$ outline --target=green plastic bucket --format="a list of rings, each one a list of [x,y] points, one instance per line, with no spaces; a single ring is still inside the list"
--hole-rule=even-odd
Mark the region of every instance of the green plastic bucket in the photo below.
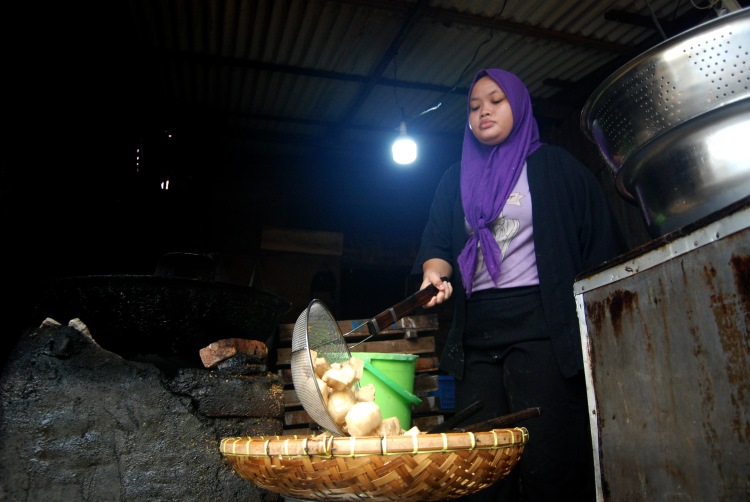
[[[412,405],[421,403],[421,399],[413,394],[414,380],[417,355],[367,352],[352,352],[351,355],[364,361],[365,365],[360,385],[374,384],[375,390],[375,401],[381,409],[383,420],[394,416],[398,417],[401,428],[408,430],[411,426],[411,417]]]

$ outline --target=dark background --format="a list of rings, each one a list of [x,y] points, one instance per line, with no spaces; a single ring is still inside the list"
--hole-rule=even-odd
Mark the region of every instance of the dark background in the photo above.
[[[413,292],[417,284],[408,276],[436,185],[448,165],[459,160],[466,86],[476,68],[500,64],[491,47],[511,43],[503,36],[529,37],[521,41],[541,59],[551,48],[538,42],[556,38],[574,48],[600,43],[606,51],[613,49],[600,38],[586,42],[579,33],[530,31],[524,19],[497,17],[501,6],[487,6],[487,14],[435,9],[426,2],[365,2],[366,7],[395,13],[392,17],[400,26],[389,48],[373,47],[382,61],[407,52],[410,36],[427,37],[419,30],[437,25],[448,29],[464,23],[478,32],[475,43],[456,54],[416,54],[446,66],[442,82],[393,81],[384,70],[375,70],[367,77],[381,85],[400,87],[407,104],[410,90],[431,93],[416,106],[416,111],[443,95],[447,106],[410,121],[410,132],[420,144],[420,160],[406,169],[391,162],[389,148],[399,118],[364,114],[327,121],[280,114],[267,122],[271,127],[237,127],[237,117],[259,121],[268,117],[254,111],[203,106],[183,100],[187,83],[178,64],[185,57],[196,74],[206,68],[225,71],[220,56],[205,61],[196,41],[164,56],[164,45],[148,45],[146,16],[133,15],[153,4],[134,1],[43,5],[29,4],[10,6],[6,22],[12,42],[7,61],[9,70],[7,155],[0,169],[0,229],[2,233],[4,348],[11,347],[21,329],[38,324],[41,319],[30,311],[46,279],[84,275],[153,274],[162,256],[173,251],[238,258],[251,266],[263,261],[262,234],[268,228],[337,233],[344,236],[343,252],[334,262],[338,279],[335,315],[341,319],[370,317]],[[598,175],[633,246],[647,240],[638,211],[615,194],[613,181],[593,144],[584,137],[579,124],[580,109],[594,87],[622,63],[660,40],[644,6],[633,6],[627,19],[619,15],[618,25],[644,31],[618,58],[609,59],[579,81],[544,82],[540,96],[554,86],[561,88],[554,99],[532,96],[543,140],[567,147]],[[675,33],[710,17],[710,12],[665,3],[658,14]],[[322,70],[263,62],[232,60],[254,78],[263,72],[324,78]],[[495,36],[457,87],[450,86],[488,33]],[[174,18],[198,5],[225,8],[226,2],[167,2]],[[348,78],[360,77],[337,67],[334,96],[347,96]],[[298,283],[302,295],[312,294],[309,276],[287,278]],[[343,12],[363,4],[330,1]],[[270,29],[281,29],[288,20],[268,18]],[[290,127],[325,130],[304,136]],[[173,22],[190,37],[191,24]],[[289,316],[293,317],[305,307],[297,302]],[[291,10],[297,3],[289,1],[278,3]],[[545,63],[550,71],[564,60]],[[391,101],[372,108],[393,108]],[[214,97],[220,102],[224,95],[220,88]],[[169,191],[159,186],[168,177]],[[202,19],[189,19],[200,28]]]

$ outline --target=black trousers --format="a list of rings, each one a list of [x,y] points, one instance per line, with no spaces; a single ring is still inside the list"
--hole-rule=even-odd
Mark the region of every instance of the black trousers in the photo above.
[[[595,501],[594,471],[584,374],[565,379],[560,372],[550,339],[554,335],[547,325],[537,287],[477,293],[467,304],[467,327],[464,338],[465,363],[464,378],[456,382],[456,402],[458,410],[478,400],[484,401],[484,408],[466,422],[473,423],[534,407],[542,408],[541,415],[517,424],[529,430],[529,440],[520,461],[511,474],[493,486],[463,499],[469,501],[533,501],[562,500]]]

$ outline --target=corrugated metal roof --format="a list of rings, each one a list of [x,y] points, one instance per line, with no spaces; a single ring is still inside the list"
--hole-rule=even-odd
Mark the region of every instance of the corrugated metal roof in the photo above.
[[[191,109],[234,117],[233,126],[259,128],[274,133],[324,134],[330,127],[343,126],[394,131],[403,116],[410,119],[442,102],[439,111],[418,122],[423,133],[457,133],[462,129],[465,88],[474,72],[481,67],[503,67],[522,76],[537,103],[551,100],[573,108],[581,106],[581,83],[595,73],[659,41],[655,26],[636,26],[608,19],[607,12],[619,11],[648,20],[651,14],[647,4],[622,1],[437,1],[249,0],[181,1],[131,0],[133,42],[153,66],[142,67],[141,90],[152,107]],[[649,3],[658,19],[680,19],[696,13],[690,2],[655,0]],[[590,81],[582,89],[591,89]]]
[[[455,149],[465,122],[466,88],[477,68],[501,67],[517,73],[529,87],[538,120],[551,122],[568,119],[579,111],[595,86],[625,62],[662,40],[651,14],[662,21],[662,30],[672,35],[716,16],[713,10],[696,8],[693,1],[649,0],[642,2],[583,0],[546,1],[422,0],[125,0],[107,5],[117,10],[87,43],[122,51],[96,62],[110,67],[113,78],[128,82],[132,103],[118,119],[120,128],[135,136],[169,128],[195,129],[201,137],[214,136],[228,148],[279,165],[290,155],[337,156],[336,149],[374,157],[405,119],[412,134]],[[74,28],[85,39],[89,25],[82,19]]]
[[[326,197],[349,209],[359,206],[361,215],[369,214],[374,204],[390,212],[415,196],[428,201],[441,171],[459,157],[465,119],[467,86],[478,68],[501,67],[517,73],[529,87],[539,126],[572,121],[597,85],[622,64],[663,40],[660,30],[671,36],[716,16],[714,9],[697,9],[697,1],[647,0],[643,2],[612,0],[300,0],[127,0],[107,5],[126,8],[111,16],[119,22],[111,29],[124,58],[106,61],[129,87],[133,103],[118,116],[119,130],[153,146],[156,131],[181,130],[183,154],[175,161],[151,154],[138,169],[168,172],[175,178],[182,169],[192,179],[208,180],[231,168],[284,185],[283,191],[302,204],[321,206]],[[428,176],[386,181],[388,174],[372,175],[388,161],[388,147],[402,120],[421,143],[420,159]],[[411,184],[411,195],[396,195],[404,183]],[[350,177],[355,172],[364,173],[360,181]],[[107,45],[107,38],[90,42]]]

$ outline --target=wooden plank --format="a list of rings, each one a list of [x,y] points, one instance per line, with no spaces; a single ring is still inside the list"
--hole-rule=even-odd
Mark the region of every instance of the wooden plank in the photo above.
[[[436,356],[421,356],[416,362],[415,373],[433,372],[438,370],[439,362],[439,358]]]
[[[439,390],[439,384],[438,375],[425,375],[414,378],[414,388],[413,393],[419,395]]]
[[[277,365],[291,365],[291,348],[281,348],[281,347],[277,349]]]
[[[415,417],[412,420],[412,425],[418,427],[421,432],[427,432],[434,427],[441,424],[445,421],[443,415],[427,415],[429,416]]]
[[[417,354],[434,353],[436,347],[434,335],[412,339],[406,339],[390,340],[379,342],[366,342],[356,347],[353,351],[360,352],[373,352],[390,353]]]
[[[437,400],[435,396],[428,396],[426,397],[422,397],[422,403],[418,405],[414,405],[412,408],[412,414],[425,414],[432,413],[440,411]]]
[[[284,429],[283,434],[285,436],[289,436],[306,437],[318,435],[319,431],[308,428],[292,428],[288,429]]]
[[[277,376],[278,374],[284,382],[284,387],[290,387],[294,386],[294,382],[292,379],[292,372],[291,368],[279,368],[276,372]]]
[[[291,365],[291,348],[283,348],[281,347],[277,349],[277,365]]]
[[[287,390],[284,390],[284,404],[285,408],[295,407],[302,406],[300,401],[295,390],[291,389]]]
[[[418,333],[426,331],[436,331],[440,328],[437,314],[424,315],[408,316],[401,319],[387,328],[381,330],[378,336],[398,334],[404,334],[408,331]],[[346,338],[356,342],[358,337],[363,337],[369,335],[368,331],[365,324],[369,319],[356,319],[354,320],[345,320],[337,322],[342,334],[352,332]],[[282,342],[291,342],[294,328],[294,323],[288,323],[278,325],[279,339]]]
[[[264,250],[280,251],[296,253],[342,256],[343,252],[343,234],[334,232],[308,231],[304,230],[292,229],[266,228],[262,230],[261,243],[260,247]]]
[[[300,410],[285,411],[285,419],[284,423],[288,426],[293,425],[309,424],[314,422],[306,411],[304,409]]]
[[[351,351],[360,352],[402,353],[405,354],[423,354],[435,352],[435,336],[428,336],[411,339],[406,339],[390,340],[375,342],[367,342],[357,346]],[[291,348],[283,347],[277,348],[277,365],[291,365]]]
[[[293,386],[293,380],[292,376],[291,369],[287,367],[288,368],[283,368],[278,370],[277,374],[281,377],[282,377],[285,387],[292,386]]]

